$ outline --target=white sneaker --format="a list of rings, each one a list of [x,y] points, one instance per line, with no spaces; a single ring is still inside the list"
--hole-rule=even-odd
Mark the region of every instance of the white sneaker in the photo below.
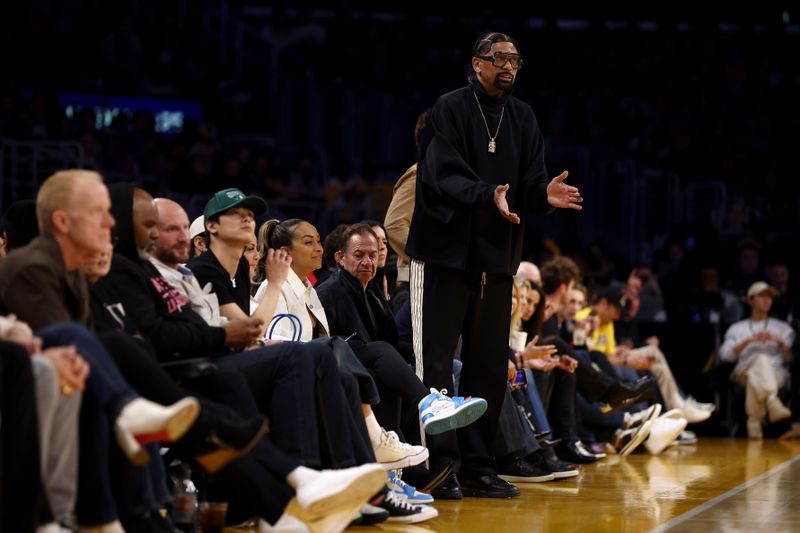
[[[180,438],[193,424],[199,413],[199,404],[196,398],[187,397],[169,406],[164,406],[142,398],[137,398],[129,402],[122,408],[117,417],[114,425],[117,441],[120,447],[132,462],[137,465],[143,465],[149,461],[149,455],[142,445],[151,442],[159,441],[164,442],[172,442]]]
[[[687,401],[680,410],[683,418],[685,418],[689,424],[702,422],[708,419],[711,415],[713,411],[698,407],[696,403]]]
[[[310,515],[297,504],[296,498],[292,498],[285,509],[284,514],[292,515],[301,521],[307,528],[310,533],[339,533],[349,526],[353,519],[357,516],[362,504],[346,504],[338,508],[329,510],[325,515],[316,517]]]
[[[713,403],[709,403],[699,402],[690,396],[685,399],[685,403],[692,405],[697,408],[702,410],[706,410],[712,412],[716,410],[716,405]]]
[[[326,515],[344,506],[355,505],[357,509],[377,493],[386,482],[387,476],[385,469],[380,465],[372,463],[345,469],[320,471],[312,480],[297,487],[295,498],[298,505],[312,520]]]
[[[301,520],[291,514],[284,512],[279,519],[274,525],[271,525],[261,518],[258,522],[257,533],[309,533],[309,528]]]
[[[785,406],[777,396],[771,396],[766,403],[768,414],[768,418],[770,422],[777,422],[791,417],[792,413],[790,409]]]
[[[653,455],[657,455],[670,445],[683,431],[687,424],[686,419],[680,418],[662,417],[654,420],[649,437],[644,443],[645,448]]]
[[[692,445],[697,444],[698,438],[696,434],[692,431],[688,430],[683,430],[669,445]]]
[[[625,412],[622,429],[627,429],[641,425],[648,420],[652,420],[658,417],[661,412],[662,407],[661,404],[656,404],[635,413]]]
[[[429,455],[427,448],[420,446],[414,446],[400,441],[396,433],[392,431],[387,432],[381,427],[381,433],[380,442],[374,450],[377,462],[381,464],[384,468],[388,470],[404,468],[417,465],[425,461]]]
[[[616,450],[619,456],[623,457],[628,455],[648,437],[652,427],[653,421],[647,420],[640,426],[629,429],[618,429],[615,433],[612,440],[612,444]]]
[[[682,410],[675,408],[677,409],[672,409],[666,412],[661,415],[662,418],[683,418],[682,414]]]

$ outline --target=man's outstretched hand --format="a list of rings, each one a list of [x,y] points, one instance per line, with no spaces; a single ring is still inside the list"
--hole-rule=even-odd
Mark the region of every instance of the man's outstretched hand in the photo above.
[[[509,211],[508,203],[506,198],[506,194],[509,189],[509,184],[497,186],[494,192],[494,202],[503,218],[515,224],[520,224],[520,219],[518,215]]]
[[[547,189],[548,201],[551,206],[558,208],[568,208],[578,210],[583,209],[580,204],[583,200],[577,187],[571,186],[564,183],[568,175],[568,171],[564,171],[560,175],[556,177],[548,184]],[[497,197],[497,191],[494,196]]]

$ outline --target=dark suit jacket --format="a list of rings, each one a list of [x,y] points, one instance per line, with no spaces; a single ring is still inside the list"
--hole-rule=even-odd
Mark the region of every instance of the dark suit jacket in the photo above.
[[[58,322],[75,321],[91,327],[89,298],[87,282],[81,269],[71,272],[66,270],[61,250],[57,242],[50,235],[40,235],[26,246],[12,251],[0,264],[0,314],[14,313],[21,320],[29,324],[34,331],[38,329]]]
[[[382,341],[396,346],[398,337],[395,322],[387,304],[378,291],[364,290],[357,279],[343,269],[339,270],[315,288],[327,315],[331,335],[347,337],[355,333],[350,342],[364,343]]]

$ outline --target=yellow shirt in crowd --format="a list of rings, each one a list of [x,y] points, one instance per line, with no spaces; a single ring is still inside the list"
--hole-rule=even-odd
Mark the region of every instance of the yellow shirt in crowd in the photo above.
[[[614,355],[616,349],[614,323],[612,321],[607,324],[599,326],[593,331],[591,338],[593,350],[603,353],[608,357]],[[576,320],[582,320],[588,317],[591,313],[592,309],[588,307],[581,310],[576,313]]]

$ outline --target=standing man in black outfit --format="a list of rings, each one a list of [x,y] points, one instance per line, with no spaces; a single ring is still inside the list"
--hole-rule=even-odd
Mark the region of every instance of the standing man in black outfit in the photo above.
[[[463,364],[458,395],[484,397],[489,405],[487,415],[464,429],[439,436],[429,446],[435,461],[457,461],[461,450],[461,490],[455,479],[448,484],[446,497],[518,497],[517,488],[498,478],[490,453],[506,383],[508,337],[513,276],[521,259],[523,236],[520,214],[560,208],[581,209],[582,198],[576,187],[565,185],[566,171],[549,182],[544,162],[544,142],[531,106],[510,95],[522,62],[518,43],[508,35],[494,32],[481,36],[473,46],[471,64],[473,70],[467,86],[441,96],[430,113],[420,152],[415,209],[406,250],[411,258],[411,294],[416,371],[427,386],[453,390],[452,363],[460,335],[463,341],[461,356]]]

